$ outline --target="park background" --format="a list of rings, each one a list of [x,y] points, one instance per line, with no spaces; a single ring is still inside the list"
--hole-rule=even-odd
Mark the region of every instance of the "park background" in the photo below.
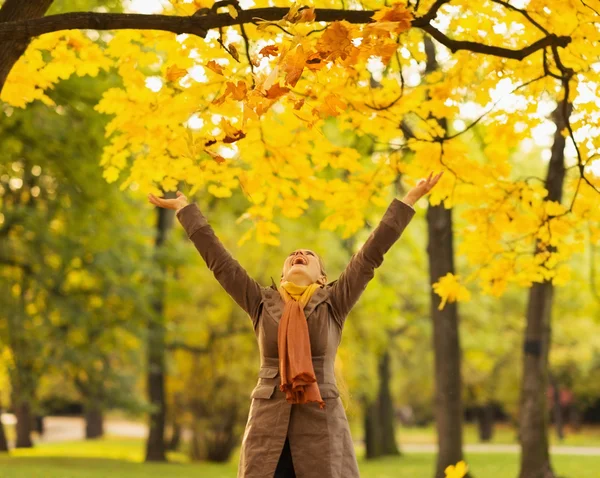
[[[258,53],[268,44],[281,44],[282,27],[317,39],[323,27],[295,17],[267,29],[248,24],[249,50],[238,26],[223,28],[228,41],[160,32],[112,33],[87,30],[42,36],[11,61],[5,53],[22,47],[5,36],[21,27],[2,22],[76,11],[160,13],[184,17],[213,3],[153,1],[36,1],[20,12],[19,2],[5,0],[0,10],[2,88],[0,119],[0,477],[235,476],[240,442],[259,365],[252,324],[218,285],[170,211],[154,209],[145,199],[148,192],[171,194],[178,187],[203,210],[217,234],[248,272],[264,286],[278,280],[284,258],[297,247],[310,247],[323,257],[330,280],[334,280],[374,227],[388,204],[431,170],[447,171],[435,194],[418,202],[414,219],[391,251],[347,321],[337,367],[363,477],[444,476],[445,468],[464,459],[475,477],[596,477],[600,472],[600,194],[600,163],[597,157],[598,2],[482,1],[476,12],[469,1],[403,2],[378,19],[390,38],[376,37],[371,52],[355,64],[359,79],[349,76],[343,53],[328,51],[329,71],[309,69],[270,92],[244,132],[222,118],[236,115],[236,103],[249,100],[237,82],[216,93],[209,86],[225,87],[226,80],[248,81],[252,59],[269,74],[278,55]],[[383,2],[308,2],[319,9],[384,9]],[[538,42],[547,41],[520,60],[489,45],[516,50]],[[457,52],[444,43],[450,36],[489,46],[461,45]],[[449,35],[433,42],[431,24]],[[187,49],[203,50],[196,42],[214,46],[190,58]],[[563,174],[557,196],[555,171]],[[242,9],[265,5],[242,1]],[[406,10],[416,19],[408,29]]]

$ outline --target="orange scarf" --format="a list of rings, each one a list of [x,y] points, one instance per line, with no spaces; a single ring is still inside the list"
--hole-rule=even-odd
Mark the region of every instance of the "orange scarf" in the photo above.
[[[290,282],[283,282],[279,290],[285,304],[278,330],[278,341],[279,361],[281,380],[280,390],[286,394],[286,399],[289,403],[300,404],[311,402],[318,402],[321,409],[326,406],[321,396],[312,362],[312,358],[307,320],[304,313],[304,307],[308,302],[315,291],[319,288],[319,284],[313,284],[309,286],[299,286]]]

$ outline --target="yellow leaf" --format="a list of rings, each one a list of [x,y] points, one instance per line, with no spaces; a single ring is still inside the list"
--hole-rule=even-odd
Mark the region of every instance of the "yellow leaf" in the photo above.
[[[227,8],[229,13],[231,17],[235,19],[238,18],[238,12],[236,8],[232,5],[227,5]]]

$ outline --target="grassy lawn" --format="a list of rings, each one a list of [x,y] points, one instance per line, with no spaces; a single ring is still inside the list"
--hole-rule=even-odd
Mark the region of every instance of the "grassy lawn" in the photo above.
[[[237,456],[229,463],[222,465],[205,463],[195,464],[186,463],[186,456],[179,454],[169,456],[173,463],[148,465],[141,463],[143,456],[143,442],[137,440],[105,439],[99,441],[38,445],[35,449],[13,451],[10,456],[0,455],[0,478],[176,478],[230,478],[236,476]],[[403,457],[379,460],[374,462],[360,461],[361,477],[366,478],[431,478],[434,460],[434,456],[430,454],[409,454]],[[476,478],[515,478],[518,466],[518,454],[497,454],[472,454],[466,458]],[[597,478],[600,467],[600,457],[574,456],[556,456],[552,459],[556,470],[563,478]]]

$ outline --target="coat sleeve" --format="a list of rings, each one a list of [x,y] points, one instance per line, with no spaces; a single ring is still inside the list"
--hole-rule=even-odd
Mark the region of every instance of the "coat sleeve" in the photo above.
[[[212,228],[196,204],[190,203],[177,212],[177,217],[184,228],[188,236],[192,241],[207,265],[223,288],[235,301],[241,307],[249,314],[252,320],[256,320],[261,299],[261,287],[230,254],[215,234]]]
[[[381,221],[358,252],[354,254],[337,281],[332,284],[330,296],[333,308],[342,323],[366,287],[368,283],[374,276],[374,270],[382,264],[384,255],[399,238],[416,212],[412,207],[398,200],[394,199],[388,208]]]

